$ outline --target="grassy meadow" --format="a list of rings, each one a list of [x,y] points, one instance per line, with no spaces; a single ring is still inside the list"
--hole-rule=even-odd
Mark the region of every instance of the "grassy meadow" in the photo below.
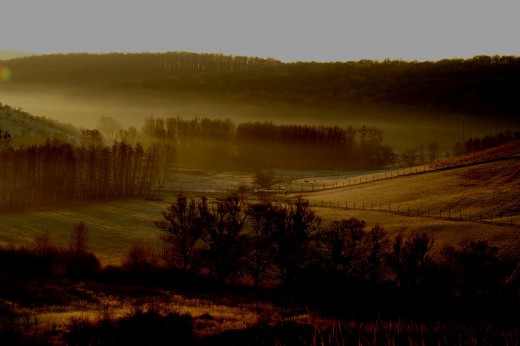
[[[393,236],[399,232],[420,231],[433,236],[435,240],[434,251],[450,244],[456,244],[465,239],[486,240],[499,247],[502,255],[518,258],[520,246],[520,201],[515,197],[520,189],[520,181],[516,178],[520,169],[520,159],[513,159],[461,168],[395,177],[397,171],[387,171],[393,178],[371,182],[372,174],[346,178],[342,176],[318,176],[288,180],[290,176],[301,176],[311,172],[283,171],[286,176],[284,185],[298,192],[303,185],[303,197],[308,200],[327,226],[331,221],[353,217],[366,221],[369,228],[377,224],[381,225]],[[19,213],[3,213],[0,228],[0,243],[31,246],[35,235],[48,231],[52,241],[59,245],[68,245],[71,229],[82,220],[90,229],[90,249],[99,257],[103,264],[121,264],[133,243],[140,243],[148,245],[155,249],[161,249],[160,232],[152,222],[161,219],[161,214],[180,191],[197,198],[207,194],[211,197],[227,190],[231,191],[241,184],[249,184],[252,180],[252,174],[233,172],[215,174],[199,171],[180,171],[176,180],[163,190],[155,193],[162,201],[151,201],[144,198],[84,204],[59,209]],[[287,199],[295,198],[295,193],[271,195],[282,203]],[[368,183],[342,187],[346,184],[367,178]],[[311,185],[315,185],[316,190],[334,185],[339,188],[311,192]],[[491,223],[490,216],[491,211],[495,215]],[[385,172],[376,174],[383,176]]]
[[[9,61],[14,77],[0,84],[0,171],[2,175],[0,196],[0,345],[383,345],[517,345],[520,341],[518,310],[520,306],[520,133],[513,88],[520,60],[515,57],[481,57],[434,62],[368,61],[341,63],[283,63],[270,59],[175,52],[160,54],[61,54]]]

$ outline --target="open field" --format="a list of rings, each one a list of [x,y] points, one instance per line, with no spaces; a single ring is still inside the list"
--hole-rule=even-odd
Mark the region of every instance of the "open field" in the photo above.
[[[154,202],[138,199],[134,200],[115,201],[46,211],[2,214],[0,225],[0,241],[4,244],[12,243],[18,245],[30,246],[35,235],[48,230],[52,243],[65,246],[69,243],[69,235],[75,224],[81,221],[86,223],[90,232],[90,248],[100,259],[103,265],[110,264],[119,264],[134,242],[139,242],[152,246],[159,246],[159,237],[160,231],[154,226],[153,221],[161,218],[161,211],[165,209],[167,202]]]
[[[461,211],[465,218],[469,219],[469,213],[473,214],[473,219],[478,219],[480,214],[485,214],[489,220],[488,214],[492,210],[495,216],[512,217],[520,215],[520,201],[517,197],[520,190],[520,158],[510,160],[483,164],[456,169],[401,176],[397,178],[377,181],[341,188],[312,192],[304,195],[310,200],[330,202],[344,206],[348,203],[352,207],[355,202],[358,209],[364,202],[366,209],[372,208],[379,209],[380,204],[383,210],[388,210],[388,205],[391,204],[391,210],[397,211],[398,204],[402,213],[409,209],[415,211],[419,210],[422,214],[430,210],[432,215],[438,215],[441,210],[446,214],[450,211],[458,217]],[[341,178],[325,182],[329,185],[335,183],[341,187]],[[319,177],[315,183],[320,184]]]
[[[449,244],[456,244],[464,239],[488,240],[492,244],[501,247],[501,255],[517,257],[520,246],[520,201],[518,197],[520,189],[520,158],[455,169],[404,176],[341,188],[304,193],[304,198],[308,199],[321,217],[325,226],[333,220],[356,217],[366,221],[368,228],[376,224],[382,225],[392,236],[401,231],[423,231],[435,236],[435,251]],[[235,172],[217,174],[185,171],[180,173],[175,183],[166,190],[156,192],[164,201],[148,201],[143,199],[123,200],[74,206],[53,210],[19,213],[5,213],[1,215],[0,243],[30,246],[36,234],[48,231],[53,242],[58,245],[68,245],[70,231],[77,222],[84,221],[89,226],[91,250],[101,259],[102,264],[120,264],[133,243],[140,242],[158,249],[162,243],[159,239],[160,232],[152,222],[161,218],[161,213],[180,190],[197,197],[203,194],[199,187],[204,186],[209,190],[218,187],[231,190],[239,184],[251,182],[251,174]],[[310,179],[318,184],[325,181],[331,185],[335,180],[340,187],[343,177],[317,177]],[[297,194],[285,194],[272,197],[282,200],[291,198]],[[295,187],[306,179],[292,181]],[[490,223],[490,211],[495,217]]]
[[[325,221],[343,218],[356,217],[366,221],[368,228],[379,223],[392,235],[400,231],[424,231],[435,237],[434,251],[446,245],[458,244],[463,239],[487,240],[491,243],[500,247],[503,255],[517,257],[520,244],[520,201],[518,197],[520,190],[520,158],[510,160],[483,164],[456,169],[404,176],[341,188],[305,193],[304,197],[308,199]],[[341,178],[327,181],[327,184],[337,183],[341,187]],[[316,183],[320,184],[320,179],[316,178]],[[491,216],[495,222],[491,223]]]

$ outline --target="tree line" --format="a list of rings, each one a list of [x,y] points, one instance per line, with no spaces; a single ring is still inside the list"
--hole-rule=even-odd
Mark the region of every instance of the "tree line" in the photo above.
[[[178,118],[165,118],[147,117],[142,132],[146,138],[169,143],[177,148],[177,164],[182,165],[217,169],[234,168],[256,170],[270,167],[316,169],[365,169],[380,168],[394,161],[393,149],[383,144],[383,133],[379,128],[363,126],[359,128],[350,127],[298,125],[278,125],[271,122],[246,122],[237,125],[228,119],[195,118],[188,120]]]
[[[482,137],[472,137],[467,140],[462,144],[459,142],[455,143],[454,151],[456,155],[469,154],[480,151],[500,146],[505,144],[516,140],[520,140],[520,132],[518,131],[513,132],[509,130],[510,131],[498,132],[494,134],[488,134]]]
[[[145,195],[150,191],[157,167],[157,153],[138,144],[134,146],[121,142],[109,147],[99,145],[83,146],[78,147],[64,142],[48,140],[44,145],[24,147],[18,149],[8,148],[0,150],[0,209],[7,210],[13,210],[62,204],[74,201],[80,201],[139,196]]]
[[[341,286],[348,282],[366,282],[378,285],[392,283],[404,289],[414,289],[431,285],[451,295],[473,296],[478,295],[495,295],[514,268],[506,261],[499,260],[498,249],[484,241],[463,240],[460,244],[445,246],[435,258],[431,255],[434,239],[425,233],[413,232],[406,235],[399,233],[392,240],[382,226],[376,225],[367,230],[365,221],[354,218],[337,220],[324,227],[318,214],[309,206],[309,202],[300,197],[287,204],[281,205],[268,202],[245,203],[236,194],[217,199],[215,204],[210,204],[205,197],[195,200],[179,194],[155,224],[163,232],[162,239],[168,245],[166,253],[169,264],[186,272],[206,273],[214,277],[218,284],[222,285],[229,281],[250,282],[257,287],[277,285],[294,288],[303,284],[316,285],[316,280],[322,285],[335,283]],[[326,286],[333,292],[333,286]]]
[[[137,89],[198,92],[203,93],[238,95],[258,99],[297,103],[328,105],[351,103],[365,105],[396,105],[416,108],[424,110],[501,115],[516,115],[516,101],[515,87],[520,77],[520,58],[511,56],[477,56],[471,59],[446,59],[434,62],[401,61],[397,60],[317,63],[313,62],[284,63],[271,59],[215,54],[200,54],[184,52],[150,53],[70,54],[58,54],[24,57],[4,62],[13,72],[12,83],[74,84],[97,89],[101,86],[122,89]]]

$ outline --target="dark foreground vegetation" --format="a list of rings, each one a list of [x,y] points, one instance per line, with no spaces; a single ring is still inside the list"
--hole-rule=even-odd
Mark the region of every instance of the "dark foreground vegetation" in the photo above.
[[[126,54],[122,53],[102,54],[58,54],[18,58],[2,63],[12,71],[11,83],[19,85],[42,84],[49,86],[62,86],[85,87],[91,89],[136,90],[168,93],[189,92],[243,97],[280,102],[326,105],[354,104],[371,105],[394,105],[434,111],[513,116],[517,111],[515,87],[520,77],[520,58],[509,56],[478,56],[471,59],[447,59],[435,62],[371,61],[321,63],[309,62],[284,63],[272,59],[214,54],[200,54],[184,52]]]
[[[94,254],[88,252],[88,228],[83,222],[75,226],[68,249],[54,247],[47,233],[36,236],[32,248],[0,247],[0,340],[5,344],[130,345],[164,345],[173,343],[191,345],[330,345],[354,343],[383,345],[392,344],[517,344],[520,340],[517,311],[520,306],[518,298],[517,259],[500,258],[496,247],[479,240],[466,241],[446,247],[434,258],[430,252],[434,239],[423,233],[400,234],[391,239],[381,225],[365,230],[365,221],[353,218],[334,221],[328,226],[321,225],[320,218],[304,199],[298,198],[289,204],[277,205],[268,202],[246,203],[236,196],[225,196],[215,201],[188,199],[180,194],[155,223],[163,232],[164,249],[158,252],[139,244],[133,245],[122,265],[101,267]],[[213,300],[216,306],[225,302],[229,306],[253,306],[259,314],[246,326],[238,329],[228,328],[208,333],[205,328],[218,319],[210,313],[196,314],[181,313],[171,306],[172,294]],[[100,305],[98,318],[78,315],[70,319],[64,327],[39,328],[36,318],[26,311],[49,305],[66,306],[78,301]],[[122,315],[115,315],[106,300],[133,301],[133,307]]]

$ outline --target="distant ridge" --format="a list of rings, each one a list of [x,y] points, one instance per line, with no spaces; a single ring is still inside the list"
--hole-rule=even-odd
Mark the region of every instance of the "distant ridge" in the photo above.
[[[321,63],[309,62],[285,63],[272,59],[205,53],[167,52],[165,53],[53,54],[14,59],[4,62],[14,76],[9,82],[14,85],[36,85],[84,88],[98,92],[108,90],[127,91],[146,90],[150,92],[172,94],[182,92],[201,95],[214,95],[281,103],[339,107],[345,105],[372,106],[385,108],[391,106],[433,113],[449,113],[492,116],[517,122],[518,106],[517,84],[520,79],[520,57],[506,56],[477,56],[471,59],[455,59],[432,62],[379,61],[363,60],[356,62]]]
[[[23,57],[36,55],[36,53],[23,51],[8,51],[0,50],[0,60],[9,60],[11,59]]]

